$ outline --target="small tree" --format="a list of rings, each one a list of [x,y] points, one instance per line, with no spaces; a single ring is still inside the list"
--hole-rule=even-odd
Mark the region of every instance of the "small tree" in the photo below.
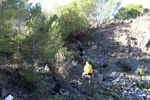
[[[0,38],[0,53],[4,53],[8,56],[10,53],[12,57],[13,53],[18,51],[19,43],[21,43],[21,40],[24,35],[24,32],[21,30],[26,28],[24,27],[25,28],[20,27],[22,26],[22,22],[25,22],[25,19],[29,9],[27,6],[28,6],[28,0],[1,0],[0,3],[0,35],[1,33]],[[5,58],[4,57],[0,57],[0,59],[0,64],[2,60],[2,64],[4,62],[1,58]]]
[[[58,22],[59,20],[60,32],[62,33],[62,37],[63,39],[67,39],[68,37],[72,37],[72,38],[78,35],[78,34],[85,33],[86,33],[86,30],[89,29],[89,21],[88,16],[87,16],[90,11],[91,0],[74,0],[69,4],[64,6],[56,7],[55,6],[55,10],[57,14],[58,16],[59,14],[59,18]]]
[[[146,9],[142,7],[144,6],[141,4],[131,4],[124,7],[121,7],[118,11],[117,16],[118,14],[121,19],[126,19],[135,18],[141,14],[144,13],[146,13],[150,10],[147,8]],[[145,9],[145,10],[144,11],[144,9]]]
[[[34,63],[34,60],[39,60],[44,62],[53,61],[55,60],[55,56],[56,54],[59,50],[63,51],[66,50],[63,46],[62,38],[59,27],[57,19],[58,19],[57,15],[49,15],[44,12],[42,12],[40,4],[36,4],[35,6],[31,8],[30,13],[30,15],[28,19],[27,20],[27,35],[25,39],[24,39],[23,52],[27,59],[31,58],[30,59],[31,62]]]

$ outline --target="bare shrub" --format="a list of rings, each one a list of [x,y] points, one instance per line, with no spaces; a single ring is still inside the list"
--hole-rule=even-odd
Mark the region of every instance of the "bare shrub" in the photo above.
[[[69,70],[72,65],[71,62],[72,62],[71,59],[70,55],[68,53],[66,57],[60,50],[56,55],[56,60],[52,65],[50,69],[51,69],[51,72],[54,79],[58,79],[56,77],[60,76],[61,77],[64,79],[68,77],[69,73]]]
[[[141,76],[145,75],[145,71],[147,70],[147,66],[144,68],[143,64],[139,69],[138,67],[135,73],[137,73],[135,74]]]

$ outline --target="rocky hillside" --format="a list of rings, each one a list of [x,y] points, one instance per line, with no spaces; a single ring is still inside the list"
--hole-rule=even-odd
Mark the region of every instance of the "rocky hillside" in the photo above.
[[[138,76],[134,74],[138,67],[142,67],[140,65],[147,66],[146,77],[145,81],[146,81],[146,79],[149,84],[150,76],[149,78],[150,72],[150,59],[149,61],[150,56],[150,52],[149,48],[150,44],[150,23],[149,25],[150,18],[145,17],[141,17],[133,20],[116,22],[105,25],[99,28],[93,33],[91,38],[89,42],[89,47],[92,47],[87,49],[87,54],[89,54],[91,58],[92,56],[95,62],[97,62],[102,65],[102,64],[107,63],[109,66],[107,72],[103,71],[101,71],[105,79],[109,74],[111,75],[115,75],[115,80],[109,81],[108,84],[115,85],[113,84],[121,85],[121,91],[120,91],[122,95],[120,95],[121,98],[127,100],[127,98],[135,100],[149,100],[150,98],[150,91],[146,90],[148,92],[144,92],[145,90],[143,89],[139,89],[135,84],[137,81],[140,82],[143,80]],[[121,70],[122,70],[121,65],[123,63],[127,63],[132,69],[132,71],[127,73],[122,73]],[[116,76],[119,72],[121,76]]]
[[[95,74],[95,78],[97,81],[98,77],[103,76],[103,79],[98,80],[98,83],[94,85],[97,86],[103,86],[109,90],[110,94],[108,94],[104,92],[109,92],[104,89],[100,88],[98,94],[99,95],[104,95],[104,98],[111,100],[115,99],[114,95],[117,95],[120,99],[127,100],[149,100],[150,98],[150,87],[147,89],[143,88],[139,88],[136,83],[141,83],[145,82],[150,83],[150,59],[149,61],[150,55],[150,48],[149,50],[150,42],[150,18],[144,17],[138,17],[140,18],[130,20],[114,22],[107,24],[97,28],[91,30],[91,34],[89,39],[88,40],[83,40],[83,42],[85,49],[85,55],[83,58],[79,59],[78,58],[79,62],[82,62],[80,66],[84,66],[85,62],[86,61],[90,61],[93,67]],[[142,66],[147,66],[147,69],[142,77],[138,75],[136,75],[135,71]],[[127,72],[123,72],[128,68],[123,69],[123,64],[127,64],[130,68],[131,66],[131,71]],[[108,66],[107,68],[103,68],[102,64],[107,64]],[[95,99],[98,100],[100,99]]]
[[[122,21],[111,23],[107,25],[105,25],[95,30],[93,34],[92,32],[91,38],[89,42],[89,47],[87,51],[87,54],[90,54],[91,56],[95,56],[94,59],[98,62],[102,64],[105,62],[109,63],[112,67],[114,67],[118,66],[116,64],[118,63],[125,62],[132,66],[132,67],[134,71],[139,67],[142,65],[147,66],[149,70],[150,68],[149,63],[150,61],[149,60],[150,48],[149,50],[150,44],[150,23],[149,25],[150,18],[145,17],[141,17],[136,19],[127,21]],[[111,70],[116,69],[114,68]],[[105,61],[104,59],[105,57]]]
[[[43,89],[46,90],[43,94],[47,94],[51,97],[59,98],[59,95],[54,89],[56,83],[59,82],[63,88],[63,92],[64,96],[61,98],[65,98],[67,100],[127,100],[150,100],[150,47],[150,18],[144,17],[138,17],[140,18],[124,21],[112,22],[93,29],[91,29],[89,37],[85,37],[80,39],[84,46],[84,52],[86,54],[82,57],[80,57],[78,52],[75,47],[77,43],[69,43],[68,50],[70,54],[69,60],[65,61],[70,63],[68,63],[65,71],[61,66],[59,69],[60,72],[62,72],[62,78],[57,76],[54,78],[53,72],[50,67],[48,74],[43,74],[45,69],[41,67],[37,68],[40,73],[41,71],[40,78],[46,82],[47,86]],[[27,91],[25,87],[18,81],[19,79],[18,74],[22,76],[22,72],[19,70],[15,70],[11,73],[9,69],[5,70],[3,69],[10,67],[17,68],[18,65],[7,64],[7,65],[0,66],[1,69],[0,72],[6,74],[7,78],[5,81],[3,86],[0,86],[0,90],[2,90],[4,96],[10,94],[14,96],[14,100],[48,100],[44,98],[38,98],[34,96],[36,93],[31,94],[31,93]],[[93,67],[94,73],[94,80],[90,81],[81,79],[82,72],[86,61],[89,61]],[[147,70],[141,75],[136,75],[135,71],[142,66],[147,66]],[[0,99],[4,100],[4,97]],[[56,100],[54,99],[48,99],[51,100]]]

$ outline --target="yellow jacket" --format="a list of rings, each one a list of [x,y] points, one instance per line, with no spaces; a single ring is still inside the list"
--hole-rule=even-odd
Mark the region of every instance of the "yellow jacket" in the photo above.
[[[86,64],[84,68],[84,72],[92,73],[92,66],[90,64]]]

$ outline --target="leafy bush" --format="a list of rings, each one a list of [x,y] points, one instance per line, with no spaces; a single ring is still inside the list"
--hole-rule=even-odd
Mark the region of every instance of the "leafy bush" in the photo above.
[[[40,97],[47,97],[49,92],[49,89],[46,82],[43,80],[38,80],[41,82],[38,82],[36,86],[39,88],[35,90],[37,91],[33,93],[34,96],[39,98]]]
[[[30,13],[28,19],[27,17],[26,26],[27,24],[26,30],[27,34],[25,38],[23,39],[23,43],[21,47],[22,47],[22,54],[25,56],[26,60],[30,59],[30,62],[33,63],[34,63],[35,60],[41,61],[45,63],[47,63],[54,62],[56,59],[56,54],[61,51],[63,53],[65,53],[67,51],[65,47],[64,48],[64,43],[62,40],[62,35],[60,31],[60,28],[58,20],[58,16],[55,14],[51,14],[51,15],[47,13],[42,12],[42,9],[40,5],[38,4],[35,5],[35,6],[30,9]]]
[[[131,65],[130,67],[127,63],[123,63],[121,66],[123,72],[127,72],[132,70]]]
[[[113,94],[109,91],[104,91],[103,94],[106,95],[111,96]]]
[[[123,100],[121,98],[116,95],[113,95],[114,99],[115,100]]]
[[[136,75],[143,76],[144,75],[146,70],[147,70],[147,65],[144,69],[144,66],[139,67],[141,68],[137,68],[136,73],[135,71]]]
[[[96,86],[95,88],[96,82],[95,80],[90,81],[86,82],[88,81],[86,79],[84,82],[83,80],[84,87],[85,85],[89,92],[89,95],[93,97],[101,87],[102,86]]]
[[[87,2],[83,0],[82,1],[81,3],[81,0],[75,0],[77,1],[73,1],[69,4],[64,6],[60,6],[60,7],[55,9],[58,14],[59,15],[60,15],[59,19],[58,19],[60,27],[60,31],[62,34],[63,39],[66,39],[70,37],[72,38],[77,36],[78,35],[82,33],[87,33],[87,29],[88,30],[90,26],[89,24],[89,20],[87,14],[89,12],[90,12],[91,7],[87,7],[90,6],[92,2]]]
[[[5,58],[0,55],[0,65],[4,64],[9,62],[9,60]]]
[[[108,66],[109,65],[105,63],[101,66],[104,68],[107,68]]]
[[[139,88],[143,88],[150,89],[150,83],[146,82],[142,82],[142,83],[137,82],[136,84]]]
[[[34,72],[26,71],[27,72],[23,74],[25,75],[22,75],[21,81],[22,83],[28,91],[33,92],[37,87],[37,81],[39,80],[39,76],[35,73]]]
[[[28,64],[26,65],[22,65],[19,69],[18,74],[21,78],[20,81],[26,89],[30,92],[34,92],[35,89],[36,91],[37,86],[37,82],[38,82],[40,78],[38,73],[34,72],[32,67],[34,67],[32,65]]]
[[[13,69],[9,67],[6,67],[4,73],[6,75],[11,75],[13,73]]]
[[[50,97],[43,100],[66,100],[64,95],[59,95],[58,97],[52,98]]]
[[[114,97],[114,100],[121,100],[121,98],[114,94],[113,94],[109,91],[104,91],[103,94],[106,95]]]
[[[147,13],[150,10],[148,8],[146,8],[147,9],[143,8],[142,4],[131,4],[124,7],[122,7],[118,10],[118,13],[116,14],[116,16],[119,16],[119,18],[121,18],[121,19],[130,19],[130,18],[135,18],[141,14],[143,13]],[[145,10],[144,10],[145,9]],[[143,11],[143,12],[142,12]]]
[[[103,96],[104,95],[99,95],[98,94],[94,95],[94,97],[90,100],[105,100]]]

